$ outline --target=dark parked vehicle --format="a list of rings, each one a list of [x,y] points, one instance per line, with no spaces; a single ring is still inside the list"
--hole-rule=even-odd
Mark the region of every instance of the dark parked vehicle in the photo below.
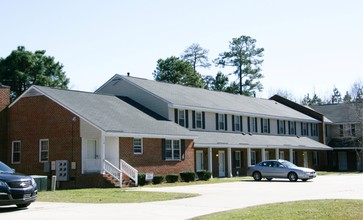
[[[302,181],[306,181],[309,179],[315,178],[316,174],[315,170],[309,168],[299,167],[292,163],[288,161],[284,160],[267,160],[259,163],[255,165],[248,167],[247,174],[249,176],[253,176],[254,180],[259,181],[263,178],[265,178],[270,181],[274,178],[287,178],[291,181],[294,182],[301,178]]]
[[[16,173],[15,171],[0,161],[0,206],[15,205],[20,208],[26,207],[36,200],[37,196],[37,185],[32,177]]]

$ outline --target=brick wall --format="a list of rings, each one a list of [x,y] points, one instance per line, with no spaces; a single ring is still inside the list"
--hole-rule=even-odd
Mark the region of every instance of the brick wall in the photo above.
[[[44,96],[36,96],[34,97],[25,97],[17,101],[9,110],[9,138],[7,146],[8,153],[7,160],[10,166],[20,172],[33,175],[55,175],[54,171],[49,173],[44,171],[44,163],[39,162],[39,139],[49,139],[49,161],[64,160],[74,161],[77,165],[77,169],[71,171],[71,177],[73,181],[81,176],[81,144],[79,122],[79,118],[74,122],[72,122],[73,114],[53,101]],[[20,164],[11,164],[12,145],[12,141],[21,141],[21,160]]]
[[[7,108],[6,108],[10,103],[10,87],[4,86],[0,83],[0,161],[6,162],[7,148],[6,149],[7,141]]]
[[[177,161],[168,161],[162,160],[162,139],[158,139],[146,138],[143,139],[143,154],[139,155],[135,155],[133,152],[133,138],[119,138],[120,146],[120,158],[124,160],[132,166],[134,167],[141,173],[153,172],[154,175],[177,174],[184,171],[195,171],[194,164],[194,155],[193,140],[186,140],[185,153],[185,160]]]

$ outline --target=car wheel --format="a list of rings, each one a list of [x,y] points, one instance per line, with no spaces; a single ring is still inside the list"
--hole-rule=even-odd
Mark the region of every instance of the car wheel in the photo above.
[[[25,208],[29,206],[30,204],[31,203],[28,203],[24,204],[17,204],[17,207],[20,208]]]
[[[257,171],[253,173],[253,177],[255,181],[260,181],[262,178],[261,173]]]
[[[298,179],[298,177],[296,173],[292,172],[288,174],[288,179],[292,182],[296,182]]]
[[[302,179],[303,182],[305,182],[309,179]]]
[[[270,181],[274,178],[265,178],[269,181]]]

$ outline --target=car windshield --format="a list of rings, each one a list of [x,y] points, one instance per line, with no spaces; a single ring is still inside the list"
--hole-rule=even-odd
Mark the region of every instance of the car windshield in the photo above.
[[[4,163],[0,162],[0,173],[13,173],[14,172],[13,169],[12,169],[6,165]]]
[[[296,165],[288,161],[282,161],[284,162],[280,162],[286,167],[289,168],[293,168],[298,167]]]

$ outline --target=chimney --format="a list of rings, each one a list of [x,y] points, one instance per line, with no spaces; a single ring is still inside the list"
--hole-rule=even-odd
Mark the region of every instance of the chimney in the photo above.
[[[130,75],[130,73],[128,71],[127,74],[128,78]]]
[[[0,112],[4,110],[10,103],[10,88],[9,86],[5,86],[0,83]]]

